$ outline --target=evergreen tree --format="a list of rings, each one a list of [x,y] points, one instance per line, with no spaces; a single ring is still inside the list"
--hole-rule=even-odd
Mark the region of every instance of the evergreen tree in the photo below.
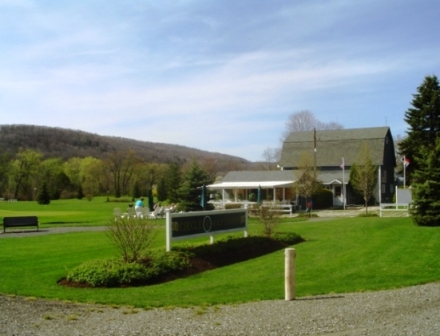
[[[166,200],[167,198],[167,191],[165,178],[162,177],[159,182],[158,186],[157,187],[157,197],[159,202],[162,202]]]
[[[140,185],[138,180],[136,180],[133,185],[132,196],[135,199],[140,198],[142,196],[141,193]]]
[[[37,196],[37,200],[38,204],[45,205],[51,204],[50,203],[50,197],[46,182],[43,182],[42,186]]]
[[[185,211],[196,211],[203,210],[203,207],[200,205],[202,186],[213,182],[209,178],[209,174],[203,169],[199,165],[196,160],[193,160],[191,166],[186,175],[180,191],[181,197],[179,207],[180,208]],[[213,207],[208,204],[209,210]]]
[[[424,81],[417,89],[417,93],[413,95],[413,99],[411,103],[412,107],[406,111],[404,120],[408,124],[407,137],[400,142],[399,149],[401,155],[405,155],[411,162],[406,171],[406,177],[410,182],[412,174],[420,167],[420,160],[424,160],[420,156],[420,149],[429,145],[434,146],[436,140],[440,134],[440,86],[436,76],[427,76]]]
[[[180,199],[180,195],[179,193],[182,181],[182,173],[180,165],[176,162],[170,164],[169,169],[167,176],[167,197],[170,203],[178,203]]]
[[[440,226],[440,139],[437,139],[435,146],[423,147],[420,152],[419,167],[413,174],[412,193],[413,200],[411,209],[411,213],[416,224],[423,226]]]

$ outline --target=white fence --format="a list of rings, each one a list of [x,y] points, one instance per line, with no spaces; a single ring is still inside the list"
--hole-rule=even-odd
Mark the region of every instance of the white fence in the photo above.
[[[379,212],[379,216],[382,217],[407,217],[409,216],[409,212],[410,204],[406,203],[381,203],[380,205]]]

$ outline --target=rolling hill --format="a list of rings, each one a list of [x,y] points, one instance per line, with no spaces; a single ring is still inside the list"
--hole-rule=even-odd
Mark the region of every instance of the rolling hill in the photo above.
[[[111,152],[131,150],[147,162],[166,163],[176,162],[183,164],[193,158],[199,161],[208,160],[215,161],[217,165],[222,165],[218,168],[223,171],[232,170],[252,169],[253,163],[242,158],[219,153],[205,151],[178,145],[140,141],[121,137],[103,136],[82,131],[52,127],[28,125],[0,125],[0,150],[15,154],[20,148],[37,150],[41,152],[45,158],[59,157],[66,160],[72,157],[85,157],[90,156],[102,159]]]

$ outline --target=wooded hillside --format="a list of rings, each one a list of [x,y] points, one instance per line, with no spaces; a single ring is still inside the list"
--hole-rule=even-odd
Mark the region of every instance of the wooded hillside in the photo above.
[[[193,158],[199,161],[206,160],[216,161],[217,165],[221,165],[219,169],[225,171],[234,170],[251,169],[253,163],[241,158],[224,154],[205,151],[178,145],[139,141],[126,138],[106,136],[75,130],[42,126],[24,125],[0,125],[0,149],[13,154],[17,153],[19,148],[37,150],[41,152],[44,158],[50,158],[57,157],[66,160],[72,157],[78,157],[83,158],[89,156],[102,159],[108,154],[115,151],[126,151],[131,150],[147,162],[164,163],[176,162],[183,164]]]

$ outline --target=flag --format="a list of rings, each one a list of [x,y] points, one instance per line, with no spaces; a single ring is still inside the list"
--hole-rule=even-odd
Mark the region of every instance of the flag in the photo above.
[[[404,156],[402,160],[403,164],[405,168],[410,164],[410,160]]]
[[[342,157],[342,162],[340,166],[341,169],[344,169],[345,165],[344,160]]]

